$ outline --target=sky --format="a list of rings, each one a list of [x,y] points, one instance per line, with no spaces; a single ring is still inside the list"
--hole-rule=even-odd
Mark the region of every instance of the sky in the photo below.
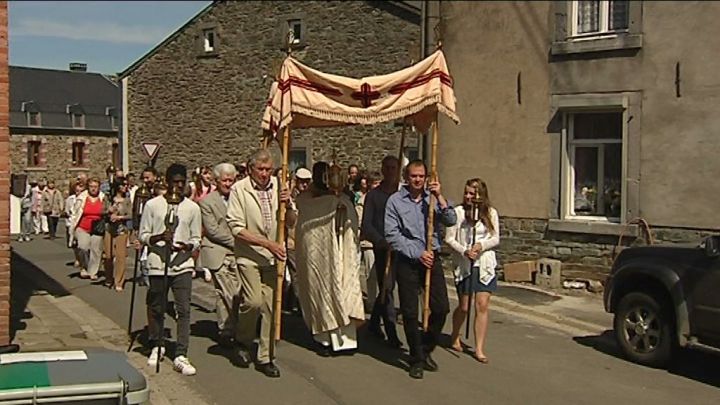
[[[9,61],[11,65],[61,69],[66,70],[71,62],[87,63],[89,71],[113,75],[124,70],[208,5],[211,1],[9,1]]]

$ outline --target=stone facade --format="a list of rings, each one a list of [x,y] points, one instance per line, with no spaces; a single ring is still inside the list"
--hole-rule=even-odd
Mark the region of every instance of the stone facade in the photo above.
[[[0,347],[10,344],[10,216],[10,209],[9,205],[10,197],[10,173],[9,150],[10,143],[8,127],[9,123],[9,96],[8,73],[8,13],[6,1],[0,1],[0,8]]]
[[[656,242],[699,242],[702,236],[720,231],[716,197],[720,192],[720,182],[712,181],[720,170],[720,139],[707,129],[720,126],[717,109],[719,78],[715,73],[720,65],[720,58],[695,45],[719,38],[720,25],[709,22],[720,13],[720,2],[627,2],[625,26],[615,32],[574,34],[587,28],[577,27],[578,1],[537,2],[441,2],[441,34],[448,65],[454,77],[460,126],[440,120],[440,132],[448,141],[439,143],[439,168],[445,193],[451,198],[460,198],[465,178],[480,177],[488,184],[491,200],[502,216],[503,235],[499,251],[502,263],[547,257],[563,260],[563,276],[603,280],[611,263],[611,253],[625,224],[642,217],[651,227]],[[619,204],[614,216],[574,208],[585,189],[617,192]],[[607,114],[615,116],[617,127],[600,134],[579,133],[576,140],[573,119],[582,113]],[[600,151],[601,135],[617,140],[616,157],[605,160],[593,152],[578,160],[575,151]],[[616,168],[614,190],[586,173],[609,176],[599,165]],[[640,229],[628,229],[626,243],[644,244]],[[692,22],[693,30],[678,28],[681,21]],[[596,207],[605,202],[592,197]]]
[[[613,253],[618,254],[626,246],[646,245],[649,241],[645,233],[640,230],[636,238],[629,228],[619,246],[619,235],[597,235],[551,231],[546,220],[540,219],[503,217],[500,222],[501,232],[501,242],[497,252],[500,264],[545,258],[562,260],[562,278],[567,279],[577,278],[604,281],[613,263]],[[650,233],[654,243],[698,243],[705,237],[715,233],[710,230],[686,229],[667,227],[650,227]]]
[[[163,145],[156,164],[161,169],[176,161],[191,167],[227,161],[237,163],[246,160],[251,150],[259,146],[261,133],[260,124],[274,72],[285,56],[282,46],[288,20],[300,20],[302,25],[301,44],[293,50],[293,56],[316,69],[341,75],[359,77],[386,73],[406,67],[419,59],[420,41],[419,16],[399,9],[388,2],[320,2],[269,1],[265,2],[220,2],[210,7],[146,57],[120,75],[128,88],[125,95],[129,162],[130,169],[136,171],[148,162],[141,150],[142,142],[159,142]],[[351,162],[370,169],[379,169],[379,162],[386,153],[398,154],[400,127],[391,123],[382,125],[328,129],[295,130],[292,135],[292,150],[306,150],[308,166],[319,160],[329,161],[336,151],[339,163],[344,166]],[[205,54],[199,49],[203,30],[215,31],[215,52]]]
[[[114,136],[62,135],[43,135],[11,134],[11,168],[13,173],[26,172],[29,180],[53,179],[60,190],[67,190],[71,179],[76,177],[80,173],[86,173],[90,176],[105,177],[105,171],[108,166],[113,163],[113,150],[118,147],[118,139]],[[28,166],[28,143],[32,141],[41,141],[40,154],[40,166]],[[76,142],[85,143],[83,160],[83,164],[78,166],[74,165],[72,159],[73,155],[72,146]]]

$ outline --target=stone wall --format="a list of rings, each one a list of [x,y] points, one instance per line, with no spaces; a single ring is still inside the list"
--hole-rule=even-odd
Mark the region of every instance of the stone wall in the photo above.
[[[9,133],[8,129],[9,121],[9,93],[8,70],[8,24],[7,2],[1,0],[0,5],[0,347],[10,344],[10,221],[9,192],[10,188]]]
[[[86,173],[91,176],[105,177],[105,170],[112,162],[112,145],[118,143],[118,139],[113,136],[52,135],[26,135],[12,134],[10,138],[11,148],[11,168],[13,173],[19,173],[26,172],[30,180],[51,179],[55,180],[57,187],[62,190],[66,190],[70,180],[82,172]],[[41,141],[40,158],[40,167],[27,167],[27,145],[29,141]],[[72,166],[72,146],[73,142],[85,142],[85,149],[84,164],[79,167]]]
[[[147,163],[141,149],[142,142],[159,142],[163,145],[156,164],[162,169],[172,162],[181,162],[191,167],[228,161],[236,163],[246,160],[251,150],[259,146],[260,124],[275,69],[283,59],[281,26],[291,19],[301,18],[304,30],[303,47],[293,50],[293,56],[313,67],[326,72],[357,77],[386,73],[406,67],[419,59],[420,35],[419,16],[404,15],[387,3],[377,2],[315,2],[270,1],[266,2],[220,2],[188,26],[128,74],[128,136],[130,167],[134,172]],[[293,132],[292,148],[306,148],[311,162],[331,159],[335,150],[343,167],[351,162],[370,169],[379,169],[379,162],[386,153],[398,154],[400,127],[389,123],[382,125],[315,130],[298,130]],[[202,30],[212,28],[218,34],[217,51],[210,55],[200,54],[199,43]]]
[[[647,243],[644,233],[639,230],[638,236],[624,237],[621,246],[617,250],[619,236],[572,233],[548,231],[548,220],[538,219],[503,217],[500,222],[501,232],[501,242],[497,252],[500,265],[518,261],[550,258],[562,260],[562,277],[566,279],[571,278],[579,278],[604,281],[612,265],[613,249],[618,253],[626,246],[642,245]],[[706,230],[659,227],[649,227],[655,243],[692,243],[701,241],[706,236],[718,233]]]

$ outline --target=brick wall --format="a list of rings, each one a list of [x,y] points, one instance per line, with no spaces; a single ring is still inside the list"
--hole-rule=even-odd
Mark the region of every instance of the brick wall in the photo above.
[[[9,123],[9,92],[8,69],[8,22],[7,1],[0,1],[0,346],[9,344],[10,284],[10,225],[9,192],[10,188],[9,135],[8,127]]]
[[[259,147],[260,124],[275,67],[279,66],[285,55],[281,48],[280,25],[289,19],[300,18],[304,26],[306,47],[292,52],[295,57],[315,68],[331,73],[358,77],[393,72],[418,60],[420,37],[419,17],[413,22],[363,1],[349,2],[317,2],[270,1],[266,2],[222,2],[190,25],[132,72],[128,78],[128,123],[130,168],[136,172],[147,162],[140,148],[143,142],[159,142],[163,144],[156,164],[162,169],[175,160],[191,167],[228,161],[236,163],[246,160],[251,150]],[[398,154],[400,128],[391,124],[330,129],[293,131],[293,147],[306,147],[312,161],[330,160],[335,149],[342,165],[352,162],[371,169],[379,169],[380,160],[387,153]],[[198,57],[198,41],[203,28],[217,28],[219,40],[217,56]]]
[[[500,265],[517,261],[550,258],[562,260],[562,278],[580,278],[598,280],[604,282],[612,264],[612,252],[618,242],[618,236],[571,233],[548,231],[547,220],[537,219],[503,217],[500,222],[501,232],[501,241],[497,252]],[[651,227],[651,233],[655,243],[690,243],[699,242],[702,238],[715,233],[706,230],[657,227]],[[637,238],[623,238],[623,243],[617,253],[625,246],[646,244],[644,235]]]
[[[28,174],[30,180],[51,179],[55,180],[57,187],[63,191],[67,189],[69,181],[82,171],[92,176],[105,177],[105,170],[112,162],[112,145],[119,142],[115,136],[61,135],[42,135],[12,134],[10,138],[11,162],[11,169],[13,173],[20,173],[24,171]],[[27,148],[30,141],[41,141],[40,158],[40,167],[27,167]],[[84,142],[85,146],[82,166],[76,167],[72,165],[72,146],[73,142]]]

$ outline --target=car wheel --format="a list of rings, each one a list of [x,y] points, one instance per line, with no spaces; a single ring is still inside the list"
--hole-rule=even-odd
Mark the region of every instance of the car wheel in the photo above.
[[[619,303],[614,320],[614,330],[617,342],[627,358],[637,363],[653,367],[663,367],[670,359],[674,345],[673,340],[673,317],[667,307],[666,303],[646,293],[634,292],[624,296]]]

